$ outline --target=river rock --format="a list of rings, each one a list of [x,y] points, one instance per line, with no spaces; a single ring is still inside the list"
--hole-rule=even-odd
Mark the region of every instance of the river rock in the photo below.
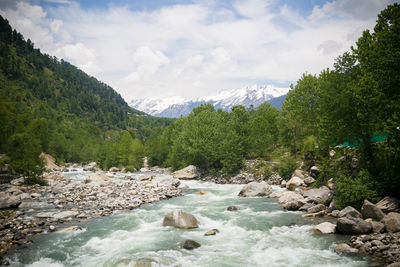
[[[216,235],[217,232],[218,234],[219,230],[217,229],[213,229],[208,231],[203,235],[205,236]]]
[[[282,193],[282,194],[279,198],[278,202],[286,209],[289,210],[297,210],[301,207],[306,203],[304,199],[301,195],[291,191],[289,191]]]
[[[62,220],[70,217],[74,217],[78,215],[80,213],[76,211],[61,211],[63,212],[56,213],[51,216],[52,218],[57,219],[62,219]]]
[[[191,240],[186,240],[183,245],[183,249],[184,248],[188,250],[190,250],[200,247],[201,245],[195,241]]]
[[[318,167],[316,166],[312,166],[310,169],[310,175],[315,178],[319,175],[320,172]]]
[[[149,181],[153,179],[155,177],[152,175],[146,175],[146,174],[141,176],[137,179],[140,181],[144,181],[149,180]]]
[[[308,177],[307,172],[300,169],[296,169],[292,175],[292,177],[297,177],[303,180]]]
[[[341,243],[337,245],[334,250],[336,253],[347,254],[354,254],[359,252],[359,250],[355,248],[350,247],[348,244],[344,243]]]
[[[332,223],[328,222],[324,222],[320,224],[319,223],[316,227],[315,225],[313,232],[316,234],[334,234],[336,231],[336,225]]]
[[[304,185],[304,183],[302,179],[296,176],[293,176],[290,180],[286,182],[286,189],[291,190],[289,191],[293,191],[298,187]]]
[[[307,209],[307,212],[310,213],[314,213],[319,212],[325,210],[326,206],[325,208],[325,205],[321,204],[316,204],[318,205],[315,205]]]
[[[171,176],[156,176],[152,178],[150,183],[156,187],[161,186],[166,186],[179,187],[179,186],[181,183],[179,179],[174,178]]]
[[[353,217],[362,218],[362,214],[354,208],[350,206],[347,206],[347,207],[341,210],[338,215],[339,218],[344,217]]]
[[[190,165],[186,167],[173,173],[174,178],[181,179],[195,179],[199,177],[200,175],[200,173],[196,166],[192,165]]]
[[[69,226],[71,227],[62,228],[57,231],[60,232],[70,232],[75,231],[83,229],[82,228],[78,226]]]
[[[384,213],[387,213],[399,210],[400,206],[400,200],[397,199],[392,197],[387,196],[387,197],[384,198],[377,203],[376,206],[381,209]]]
[[[16,186],[20,186],[24,184],[25,180],[25,178],[23,177],[15,179],[14,179],[9,183],[12,185]]]
[[[353,217],[349,216],[347,217],[343,217],[338,219],[337,222],[337,227],[336,229],[338,233],[350,235],[365,234],[369,234],[372,230],[372,226],[370,222],[367,222],[362,219],[358,217]]]
[[[19,206],[20,209],[50,209],[54,208],[54,205],[46,202],[39,202],[41,201],[35,202],[27,201],[23,201]]]
[[[317,204],[319,203],[328,204],[331,197],[330,190],[328,187],[324,186],[323,186],[319,188],[310,189],[303,192],[303,197],[307,199],[308,199],[307,202],[309,201]]]
[[[243,187],[238,195],[242,197],[248,197],[265,196],[269,195],[272,191],[272,187],[268,184],[263,181],[263,182],[259,183],[255,182],[252,182],[248,184]]]
[[[308,177],[304,179],[304,183],[307,185],[310,185],[315,182],[315,179],[311,177]]]
[[[373,221],[371,221],[372,231],[372,233],[383,233],[385,229],[385,225],[381,222]]]
[[[120,170],[116,167],[112,167],[107,171],[112,172],[117,172]]]
[[[395,212],[390,212],[390,213],[386,215],[382,221],[384,224],[387,232],[393,233],[398,232],[400,231],[400,214]]]
[[[229,211],[236,211],[239,209],[235,206],[230,206],[226,209]]]
[[[379,221],[383,219],[385,215],[382,210],[372,203],[365,199],[363,205],[361,209],[361,213],[364,219],[369,218],[375,219],[375,220]]]
[[[196,218],[192,215],[191,214],[180,211],[173,211],[165,216],[163,223],[163,226],[172,226],[174,227],[183,229],[196,228],[198,227],[198,222]]]
[[[110,180],[108,176],[104,173],[99,172],[91,175],[87,178],[86,177],[85,183],[93,185],[104,185],[110,182]]]
[[[6,192],[0,192],[0,209],[16,208],[17,207],[20,205],[21,201],[20,197],[10,194]]]
[[[282,180],[280,185],[282,188],[286,188],[286,180]]]

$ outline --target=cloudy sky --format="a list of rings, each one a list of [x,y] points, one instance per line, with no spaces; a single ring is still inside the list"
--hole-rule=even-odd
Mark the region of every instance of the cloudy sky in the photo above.
[[[110,85],[128,101],[137,98],[179,96],[190,98],[208,95],[223,90],[240,88],[247,85],[258,84],[286,87],[293,83],[305,72],[318,73],[324,68],[332,66],[334,58],[350,48],[365,29],[372,29],[379,12],[392,2],[391,0],[334,0],[330,1],[312,0],[192,0],[150,0],[120,1],[90,0],[80,1],[66,0],[28,1],[0,0],[0,15],[8,19],[11,25],[32,41],[44,52],[65,59],[91,75]]]

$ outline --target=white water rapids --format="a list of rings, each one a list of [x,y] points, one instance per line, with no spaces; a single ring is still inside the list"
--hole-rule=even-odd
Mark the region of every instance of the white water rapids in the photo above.
[[[20,250],[13,255],[11,264],[17,266],[140,266],[302,266],[367,266],[371,263],[361,257],[350,257],[336,254],[333,250],[335,245],[342,237],[334,235],[318,236],[312,233],[313,221],[301,218],[301,212],[284,211],[276,200],[264,197],[250,198],[242,198],[237,196],[243,185],[220,185],[207,182],[193,181],[181,181],[190,187],[184,191],[184,196],[145,205],[135,210],[122,212],[109,217],[93,219],[80,224],[82,230],[66,233],[51,233],[38,236],[31,247]],[[171,227],[163,227],[162,222],[165,215],[174,210],[181,210],[193,214],[200,222],[199,228],[187,230],[176,229]],[[201,244],[200,248],[189,250],[183,249],[182,245],[188,238]],[[217,228],[220,232],[213,236],[204,236],[204,232]],[[227,211],[227,206],[237,206],[239,211]],[[201,190],[206,191],[204,195],[197,194]],[[275,191],[284,190],[278,187],[273,187]]]

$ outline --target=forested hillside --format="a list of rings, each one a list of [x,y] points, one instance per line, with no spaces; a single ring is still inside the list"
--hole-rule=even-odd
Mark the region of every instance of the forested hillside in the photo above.
[[[122,130],[126,130],[132,142],[138,146],[142,146],[141,141],[148,136],[154,127],[166,127],[172,120],[151,117],[129,107],[122,97],[110,87],[85,73],[66,61],[41,53],[28,38],[26,42],[22,35],[11,28],[7,20],[0,17],[0,119],[1,123],[0,134],[0,153],[7,154],[1,160],[3,164],[8,161],[16,172],[39,172],[40,166],[37,155],[42,151],[46,152],[54,156],[61,162],[81,162],[97,160],[106,167],[112,164],[119,165],[118,152],[113,146],[121,142]],[[137,138],[137,142],[132,141]]]

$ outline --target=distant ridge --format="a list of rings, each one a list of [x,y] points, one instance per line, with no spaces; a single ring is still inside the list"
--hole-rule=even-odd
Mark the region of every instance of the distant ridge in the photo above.
[[[240,89],[232,90],[222,91],[214,95],[199,98],[195,100],[188,100],[181,97],[173,97],[161,99],[156,99],[152,98],[133,100],[128,104],[133,108],[139,110],[151,115],[159,117],[177,118],[181,116],[187,116],[192,110],[194,108],[206,103],[210,103],[214,105],[216,109],[220,109],[229,111],[233,106],[242,105],[247,108],[251,106],[256,108],[264,102],[268,102],[273,106],[279,109],[281,106],[290,88],[279,88],[269,85],[265,86],[253,85],[251,86],[247,86]]]

